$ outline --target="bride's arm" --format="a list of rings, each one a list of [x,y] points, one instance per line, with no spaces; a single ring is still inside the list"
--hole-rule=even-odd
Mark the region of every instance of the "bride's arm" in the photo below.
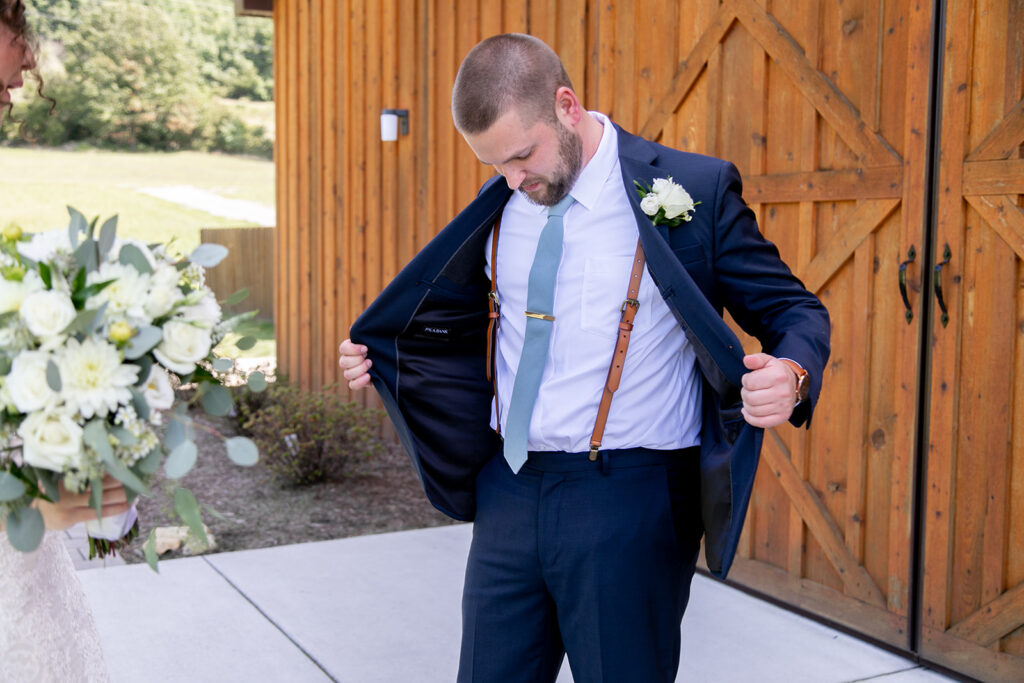
[[[78,494],[68,492],[61,483],[59,486],[60,498],[58,502],[52,503],[42,500],[34,501],[33,506],[38,508],[43,517],[47,530],[61,530],[66,529],[78,523],[97,518],[97,512],[89,506],[89,492]],[[116,479],[108,475],[103,481],[102,516],[113,516],[126,511],[129,507],[124,489]],[[0,531],[4,530],[5,525],[0,519]]]

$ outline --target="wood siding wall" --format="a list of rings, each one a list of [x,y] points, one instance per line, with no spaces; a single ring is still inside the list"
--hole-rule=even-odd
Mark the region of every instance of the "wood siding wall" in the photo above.
[[[1021,0],[949,0],[932,2],[855,0],[532,0],[528,2],[469,0],[276,0],[275,5],[278,195],[276,302],[279,360],[284,371],[310,389],[339,381],[335,349],[354,319],[401,267],[472,197],[492,171],[480,165],[450,124],[449,95],[459,60],[480,38],[505,31],[532,32],[559,52],[586,106],[606,112],[623,127],[674,147],[730,159],[743,173],[747,200],[791,267],[825,302],[833,316],[833,353],[814,425],[810,432],[783,427],[768,434],[743,542],[731,579],[882,640],[985,679],[1024,680],[1024,435],[1024,392],[1016,390],[1024,377],[1024,219],[1020,209],[1024,8]],[[379,141],[380,109],[408,108],[411,133],[395,142]],[[945,243],[953,253],[941,276],[951,322],[943,327],[933,293]],[[930,142],[937,128],[942,142],[940,178],[930,181]],[[926,571],[916,572],[914,522],[922,523]],[[936,43],[934,18],[947,12],[945,43]],[[943,70],[932,67],[934,45],[942,44]],[[931,106],[931,88],[941,94],[941,112]],[[906,305],[898,285],[905,273]]]
[[[274,229],[262,227],[243,227],[239,228],[205,228],[201,230],[201,242],[219,244],[228,248],[229,256],[214,268],[207,270],[206,281],[220,301],[243,289],[249,289],[249,295],[245,300],[227,309],[226,313],[233,314],[257,310],[257,318],[273,320],[273,299]]]

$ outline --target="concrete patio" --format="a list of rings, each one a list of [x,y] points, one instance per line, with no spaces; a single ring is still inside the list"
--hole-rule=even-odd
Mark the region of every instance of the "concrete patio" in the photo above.
[[[166,561],[156,575],[145,565],[124,565],[95,569],[96,563],[80,562],[80,577],[94,608],[114,681],[340,681],[348,683],[449,682],[455,679],[459,647],[461,586],[472,526],[459,525]],[[694,581],[690,607],[682,625],[683,651],[678,681],[841,682],[874,680],[890,683],[919,683],[951,680],[909,660],[759,600],[700,575]],[[563,667],[560,683],[572,681],[567,665]]]

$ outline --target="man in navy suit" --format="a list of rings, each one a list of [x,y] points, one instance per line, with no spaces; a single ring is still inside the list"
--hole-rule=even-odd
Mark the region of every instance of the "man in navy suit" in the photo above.
[[[352,327],[352,339],[341,343],[339,362],[353,390],[374,382],[434,506],[457,519],[474,520],[474,535],[466,572],[459,681],[553,681],[566,652],[576,681],[673,681],[678,667],[682,619],[702,535],[709,570],[723,577],[732,563],[752,486],[764,427],[810,421],[829,353],[828,313],[781,262],[776,248],[762,237],[741,195],[739,175],[730,163],[646,142],[618,128],[602,113],[584,111],[557,55],[535,37],[512,34],[489,38],[473,48],[461,65],[452,96],[453,121],[477,157],[500,174],[402,271]],[[745,356],[737,339],[721,318],[723,308],[762,344],[763,352]]]

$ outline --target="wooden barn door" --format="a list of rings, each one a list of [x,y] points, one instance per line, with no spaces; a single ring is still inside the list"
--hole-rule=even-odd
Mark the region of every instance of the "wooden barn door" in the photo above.
[[[1024,4],[1019,0],[947,0],[942,74],[941,147],[933,292],[942,291],[944,311],[936,299],[931,328],[933,354],[928,439],[921,656],[985,680],[1024,681],[1024,210],[1024,162],[1021,155],[1024,138]]]
[[[768,432],[741,551],[730,579],[900,647],[909,648],[914,450],[922,287],[931,11],[906,0],[883,3],[867,0],[839,3],[724,0],[715,11],[706,13],[674,79],[648,113],[641,133],[675,147],[692,149],[736,161],[744,177],[744,196],[757,212],[761,228],[802,280],[828,306],[833,320],[832,356],[811,432],[785,427]],[[905,278],[907,306],[900,294],[899,278]]]

